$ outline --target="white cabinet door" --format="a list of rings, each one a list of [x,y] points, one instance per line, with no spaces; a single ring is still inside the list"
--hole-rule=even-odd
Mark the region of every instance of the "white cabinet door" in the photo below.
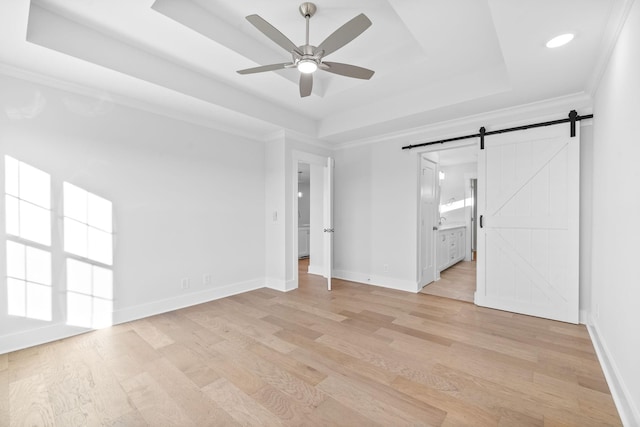
[[[421,178],[420,219],[420,240],[419,255],[420,271],[419,286],[422,287],[434,281],[436,276],[437,260],[433,252],[437,244],[434,240],[439,234],[433,230],[436,223],[437,211],[436,195],[437,197],[436,164],[425,158],[421,158]]]
[[[449,262],[449,244],[448,233],[444,231],[438,232],[438,246],[437,250],[438,266],[438,270],[441,271],[446,268]]]
[[[465,230],[466,229],[462,228],[457,230],[456,234],[457,248],[457,252],[456,259],[459,261],[463,260],[465,256],[466,241],[465,238]]]
[[[484,150],[479,152],[478,201],[478,214],[482,227],[478,229],[478,251],[476,304],[482,306],[574,323],[579,321],[578,255],[579,251],[579,128],[577,137],[569,137],[569,124],[490,136],[486,137]]]

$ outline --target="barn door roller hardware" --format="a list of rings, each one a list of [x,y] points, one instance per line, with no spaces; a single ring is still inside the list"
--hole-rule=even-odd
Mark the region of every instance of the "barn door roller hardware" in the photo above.
[[[566,123],[570,123],[570,136],[575,138],[576,132],[576,122],[585,119],[593,118],[593,114],[581,116],[575,110],[571,110],[567,118],[544,122],[530,124],[503,129],[490,131],[486,131],[486,127],[481,127],[478,133],[429,142],[405,146],[402,147],[403,150],[410,149],[438,144],[443,144],[447,142],[476,138],[480,137],[480,148],[484,150],[484,141],[486,136],[517,131]]]

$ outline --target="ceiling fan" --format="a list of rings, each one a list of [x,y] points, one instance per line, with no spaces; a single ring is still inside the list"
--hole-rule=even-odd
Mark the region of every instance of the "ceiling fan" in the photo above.
[[[346,23],[331,34],[317,47],[309,44],[309,25],[310,19],[317,11],[316,5],[306,1],[300,5],[299,10],[306,21],[306,41],[304,45],[297,46],[278,30],[261,17],[255,14],[245,17],[249,22],[265,35],[292,55],[292,61],[288,62],[261,66],[237,71],[240,74],[249,74],[291,68],[297,68],[300,73],[300,80],[299,85],[301,98],[311,95],[313,84],[313,74],[317,69],[344,76],[368,80],[373,76],[374,71],[364,68],[348,64],[324,61],[324,58],[347,44],[364,32],[372,23],[364,14],[360,14]]]

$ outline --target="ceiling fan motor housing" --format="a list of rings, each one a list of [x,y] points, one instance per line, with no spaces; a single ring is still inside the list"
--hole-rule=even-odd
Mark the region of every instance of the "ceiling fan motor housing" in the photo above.
[[[302,16],[306,18],[307,16],[309,17],[313,17],[317,10],[317,8],[315,4],[310,2],[305,2],[300,5],[299,10]]]

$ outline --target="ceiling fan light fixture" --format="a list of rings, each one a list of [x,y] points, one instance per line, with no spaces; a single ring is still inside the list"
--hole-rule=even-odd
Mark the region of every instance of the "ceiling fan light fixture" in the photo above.
[[[297,64],[297,68],[301,73],[310,74],[314,72],[318,69],[318,66],[316,62],[312,60],[308,59],[303,59]]]
[[[549,48],[556,48],[564,45],[570,42],[574,38],[574,34],[570,33],[566,33],[566,34],[559,35],[553,38],[546,43],[546,47]]]

